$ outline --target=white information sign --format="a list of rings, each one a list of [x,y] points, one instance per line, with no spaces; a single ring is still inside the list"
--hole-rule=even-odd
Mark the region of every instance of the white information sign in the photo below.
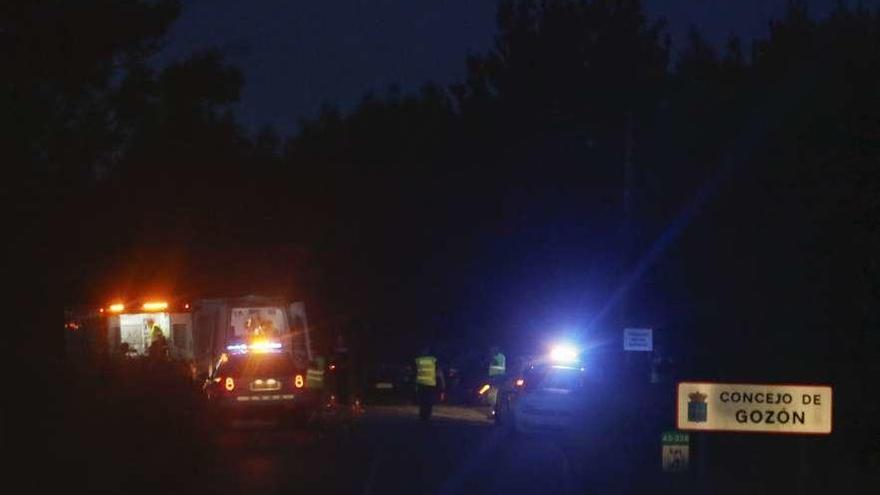
[[[677,428],[681,430],[708,431],[734,431],[788,434],[830,434],[832,430],[832,387],[824,385],[750,384],[694,382],[680,382],[677,391]]]
[[[647,351],[649,352],[653,350],[653,331],[649,328],[626,328],[624,331],[624,350],[629,351]]]

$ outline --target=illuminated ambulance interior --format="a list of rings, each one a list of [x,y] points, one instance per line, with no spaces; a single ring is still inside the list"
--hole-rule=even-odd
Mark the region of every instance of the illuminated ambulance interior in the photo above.
[[[165,337],[171,356],[177,358],[192,358],[192,324],[188,305],[177,308],[164,301],[149,301],[139,304],[129,304],[117,303],[109,306],[108,327],[112,348],[116,351],[122,351],[122,344],[126,344],[131,355],[146,355],[153,340],[155,332],[160,332]]]

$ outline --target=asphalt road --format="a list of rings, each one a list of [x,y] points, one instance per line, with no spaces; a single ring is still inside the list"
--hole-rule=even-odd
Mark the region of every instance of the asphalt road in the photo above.
[[[241,422],[231,425],[216,425],[186,377],[164,374],[151,367],[131,364],[122,372],[111,367],[52,374],[55,394],[44,394],[46,387],[24,388],[22,404],[44,404],[40,407],[12,408],[0,435],[12,461],[11,472],[38,493],[231,493],[260,494],[511,493],[685,494],[876,493],[880,477],[859,461],[854,448],[865,444],[853,422],[840,420],[829,437],[800,437],[785,435],[692,434],[690,448],[691,466],[685,474],[660,472],[661,433],[673,427],[671,387],[645,387],[613,380],[613,386],[588,390],[591,406],[582,431],[562,436],[518,435],[489,423],[484,410],[441,405],[428,425],[418,421],[415,405],[371,406],[355,422],[302,429],[265,422]],[[864,410],[840,407],[838,417],[858,419]]]
[[[415,405],[370,406],[354,421],[301,428],[264,421],[247,421],[223,425],[205,422],[196,403],[189,413],[180,399],[167,408],[164,401],[136,401],[116,395],[100,404],[78,400],[50,409],[55,416],[45,418],[47,441],[36,441],[22,428],[22,444],[33,450],[9,449],[23,461],[16,471],[41,492],[87,493],[348,494],[453,494],[458,493],[549,494],[728,494],[827,493],[840,486],[839,493],[875,493],[854,488],[880,486],[876,477],[860,479],[857,465],[846,454],[846,438],[794,438],[764,435],[695,435],[691,443],[691,466],[687,473],[660,472],[660,431],[667,427],[660,416],[652,418],[650,411],[665,411],[663,407],[636,407],[638,403],[595,403],[582,431],[560,436],[516,434],[490,423],[482,409],[439,405],[430,424],[419,422]],[[71,405],[88,405],[79,411]]]
[[[157,445],[149,454],[129,453],[96,466],[96,475],[113,471],[135,459],[173,459],[175,465],[146,470],[147,478],[137,479],[128,474],[103,485],[112,489],[130,485],[143,492],[174,492],[250,494],[469,494],[683,494],[711,493],[725,494],[828,493],[830,487],[848,485],[841,493],[875,493],[856,490],[859,486],[876,486],[859,480],[845,457],[828,457],[835,451],[825,439],[794,439],[771,436],[715,435],[695,438],[691,445],[691,467],[687,473],[663,473],[660,468],[660,427],[643,408],[624,418],[619,413],[627,404],[617,404],[613,407],[596,408],[589,416],[586,429],[567,435],[517,434],[489,422],[484,409],[439,405],[430,424],[419,422],[415,405],[369,406],[355,421],[300,428],[259,421],[239,422],[211,430],[205,449],[183,450],[192,442],[186,439]],[[165,479],[155,486],[153,472]]]
[[[431,423],[418,422],[415,406],[370,407],[349,427],[304,430],[279,427],[273,423],[241,422],[218,434],[215,441],[223,467],[210,475],[210,484],[217,490],[238,493],[332,493],[370,494],[401,493],[539,493],[543,495],[579,493],[620,493],[631,477],[615,468],[622,461],[603,446],[599,438],[589,435],[573,438],[517,435],[490,423],[484,410],[451,406],[439,406]],[[608,444],[613,443],[613,436],[605,435]]]

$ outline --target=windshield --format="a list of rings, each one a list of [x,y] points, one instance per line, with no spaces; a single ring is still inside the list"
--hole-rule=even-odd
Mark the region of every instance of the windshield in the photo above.
[[[233,337],[253,337],[260,336],[272,339],[277,339],[288,332],[287,319],[284,311],[276,307],[238,307],[232,309],[230,313],[230,325]]]

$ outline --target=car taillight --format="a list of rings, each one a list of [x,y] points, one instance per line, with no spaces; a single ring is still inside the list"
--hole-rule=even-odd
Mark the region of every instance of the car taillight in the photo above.
[[[224,382],[224,386],[227,391],[233,391],[235,387],[234,379],[231,377],[226,377]]]
[[[302,388],[304,385],[304,379],[302,375],[301,374],[297,374],[294,378],[294,386],[297,388]]]

